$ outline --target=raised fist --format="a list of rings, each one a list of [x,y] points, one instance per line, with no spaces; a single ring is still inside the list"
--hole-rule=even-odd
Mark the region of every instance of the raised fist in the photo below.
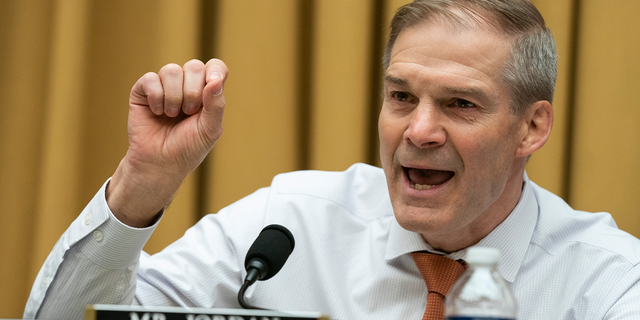
[[[129,100],[129,117],[128,121],[129,147],[126,155],[120,163],[107,188],[107,203],[114,214],[120,221],[135,227],[148,226],[162,209],[168,205],[186,176],[198,166],[213,147],[222,133],[222,118],[225,105],[223,90],[228,71],[226,66],[221,60],[213,59],[205,64],[197,60],[191,60],[182,67],[175,64],[167,64],[157,73],[148,73],[142,76],[132,88]]]

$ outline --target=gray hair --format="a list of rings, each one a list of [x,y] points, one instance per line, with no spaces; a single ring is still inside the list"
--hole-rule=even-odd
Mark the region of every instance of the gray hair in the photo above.
[[[399,34],[405,28],[414,26],[426,21],[432,21],[444,22],[448,25],[455,28],[469,28],[481,26],[487,26],[505,34],[512,38],[511,54],[502,71],[502,80],[507,86],[510,93],[512,112],[516,114],[523,114],[531,104],[541,100],[552,102],[554,93],[557,73],[557,56],[555,43],[551,31],[547,28],[543,18],[537,9],[528,0],[415,0],[401,7],[392,19],[389,39],[384,52],[383,63],[384,70],[388,69],[392,49]]]

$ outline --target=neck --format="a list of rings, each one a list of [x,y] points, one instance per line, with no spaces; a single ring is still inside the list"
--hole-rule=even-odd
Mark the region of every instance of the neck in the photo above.
[[[488,209],[472,222],[460,229],[455,231],[455,234],[450,233],[438,235],[430,235],[422,234],[423,239],[436,250],[446,253],[455,252],[469,247],[476,244],[484,238],[490,233],[508,217],[517,205],[521,196],[524,184],[524,161],[513,164],[515,165],[506,184],[503,192],[499,199],[494,202]]]

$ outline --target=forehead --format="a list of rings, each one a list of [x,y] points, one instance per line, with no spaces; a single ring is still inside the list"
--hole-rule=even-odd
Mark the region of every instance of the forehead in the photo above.
[[[473,28],[463,27],[453,27],[442,22],[426,22],[403,29],[396,40],[391,53],[387,74],[402,77],[399,73],[411,71],[433,73],[440,73],[467,79],[471,81],[479,81],[487,84],[491,83],[499,84],[502,70],[509,57],[511,40],[506,36],[501,34],[490,28],[477,27]]]

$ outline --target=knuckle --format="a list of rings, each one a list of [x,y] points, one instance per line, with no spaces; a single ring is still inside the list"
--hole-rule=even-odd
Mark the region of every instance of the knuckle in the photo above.
[[[202,90],[200,90],[189,88],[185,88],[184,90],[184,94],[185,98],[190,99],[197,99],[201,98],[202,94]]]
[[[171,94],[165,93],[164,98],[164,99],[167,103],[175,105],[176,104],[181,104],[182,100],[182,96],[177,94]]]
[[[160,85],[159,75],[153,72],[149,72],[140,77],[139,79],[133,87],[130,92],[148,96],[153,96],[162,95],[162,88]]]
[[[147,72],[138,80],[139,84],[144,85],[142,86],[147,86],[147,85],[156,83],[159,77],[158,74],[157,74],[153,72]]]
[[[171,76],[180,75],[182,74],[182,68],[178,65],[174,63],[171,63],[164,66],[160,69],[159,74],[161,76],[167,75]]]
[[[162,91],[155,90],[153,91],[149,91],[147,94],[148,99],[152,101],[155,101],[160,102],[164,99],[164,95]]]
[[[213,108],[218,110],[219,111],[224,111],[226,105],[226,101],[225,101],[224,97],[221,97],[219,102],[213,105]]]
[[[228,68],[225,63],[222,60],[215,58],[211,59],[207,62],[207,65],[215,65],[219,67],[224,68],[222,69],[226,71],[224,72],[228,72]]]
[[[158,76],[155,72],[146,72],[141,78],[142,80],[147,81],[151,81],[155,80]]]
[[[205,66],[203,62],[197,59],[192,59],[184,64],[183,69],[186,71],[199,71],[204,70]]]

